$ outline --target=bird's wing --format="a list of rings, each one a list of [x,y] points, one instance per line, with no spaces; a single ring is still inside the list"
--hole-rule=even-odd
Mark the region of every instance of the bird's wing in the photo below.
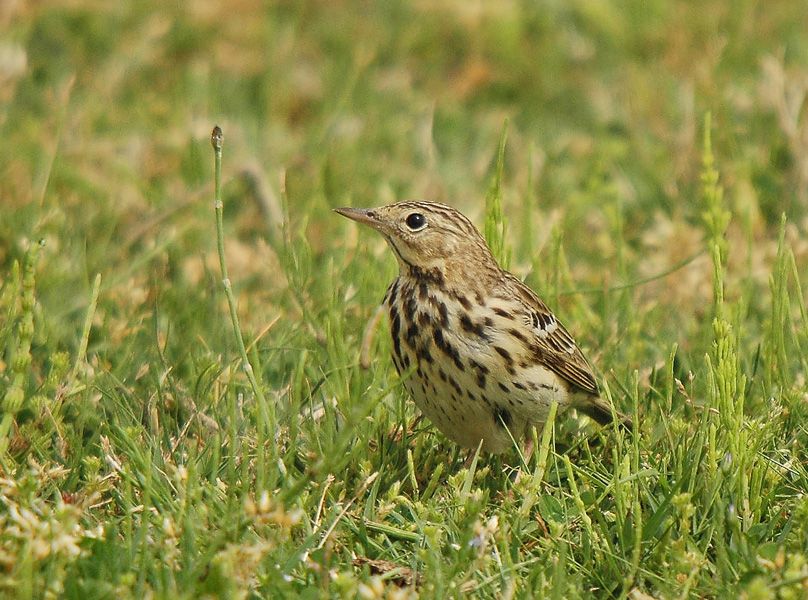
[[[509,283],[513,285],[513,290],[519,298],[524,312],[521,316],[524,320],[526,328],[534,334],[533,339],[535,343],[531,348],[535,355],[535,360],[545,366],[565,380],[582,391],[594,395],[599,393],[596,381],[589,364],[573,338],[542,300],[529,287],[513,276]]]

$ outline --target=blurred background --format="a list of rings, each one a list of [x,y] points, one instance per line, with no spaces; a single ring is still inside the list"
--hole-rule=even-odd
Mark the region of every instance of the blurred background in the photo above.
[[[754,241],[754,256],[738,249],[729,260],[750,261],[764,283],[781,213],[788,215],[787,234],[804,266],[808,172],[808,123],[805,113],[808,66],[805,5],[799,2],[569,1],[327,2],[193,1],[173,3],[88,1],[32,2],[5,0],[0,9],[0,170],[0,265],[7,267],[32,238],[45,237],[48,257],[43,268],[54,273],[42,298],[70,312],[86,301],[90,278],[99,271],[125,315],[138,311],[162,268],[183,297],[205,281],[213,258],[210,129],[218,123],[225,132],[225,186],[233,277],[253,292],[244,298],[243,312],[265,323],[285,286],[273,244],[284,216],[282,190],[287,197],[290,228],[306,240],[316,261],[334,247],[336,232],[355,232],[328,212],[337,205],[376,205],[410,197],[453,203],[479,223],[504,121],[509,120],[503,193],[516,269],[524,276],[555,234],[562,235],[576,281],[583,287],[624,283],[663,272],[701,249],[700,167],[705,113],[712,112],[714,146],[727,200],[737,216],[728,235]],[[710,292],[708,260],[697,260],[669,278],[644,286],[638,293],[687,311],[696,310]]]
[[[460,589],[498,596],[539,588],[565,597],[646,590],[673,596],[763,597],[769,583],[796,597],[805,583],[805,446],[808,238],[808,16],[805,1],[530,0],[468,1],[63,0],[59,2],[0,0],[0,502],[0,593],[78,597],[245,597],[247,588],[273,598],[341,585],[347,596],[383,597],[374,570],[407,567],[410,583],[423,574],[425,596]],[[516,478],[494,458],[469,476],[462,457],[425,423],[408,432],[415,413],[390,365],[386,335],[377,335],[367,372],[357,367],[361,331],[398,267],[381,238],[331,213],[337,205],[370,206],[419,197],[452,204],[482,227],[487,197],[501,197],[511,269],[547,299],[583,347],[619,408],[642,415],[638,436],[591,437],[572,419],[558,421],[563,457],[551,452],[545,479]],[[244,376],[221,283],[216,247],[210,131],[216,123],[224,130],[224,227],[228,262],[246,342],[268,403],[257,402]],[[39,263],[23,278],[19,265],[40,239]],[[724,270],[713,268],[710,238],[723,250]],[[497,145],[506,137],[502,176],[496,185]],[[723,195],[709,192],[713,168]]]

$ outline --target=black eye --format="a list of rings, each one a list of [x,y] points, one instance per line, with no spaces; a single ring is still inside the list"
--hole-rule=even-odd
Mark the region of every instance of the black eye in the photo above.
[[[426,222],[425,218],[422,214],[418,213],[412,213],[407,216],[405,221],[407,226],[412,230],[416,230],[420,229],[425,226]]]

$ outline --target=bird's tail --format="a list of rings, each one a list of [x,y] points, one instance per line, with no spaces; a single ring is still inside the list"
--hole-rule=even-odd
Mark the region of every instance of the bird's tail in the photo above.
[[[603,398],[596,396],[589,396],[579,400],[574,406],[578,410],[582,412],[602,425],[607,425],[611,423],[615,417],[620,425],[629,431],[633,431],[633,422],[631,418],[613,409]]]

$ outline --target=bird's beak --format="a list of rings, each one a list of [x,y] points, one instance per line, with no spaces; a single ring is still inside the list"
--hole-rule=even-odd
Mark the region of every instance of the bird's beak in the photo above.
[[[332,209],[339,214],[357,222],[368,225],[378,230],[380,223],[376,214],[372,209],[368,209],[347,207],[346,207]]]

